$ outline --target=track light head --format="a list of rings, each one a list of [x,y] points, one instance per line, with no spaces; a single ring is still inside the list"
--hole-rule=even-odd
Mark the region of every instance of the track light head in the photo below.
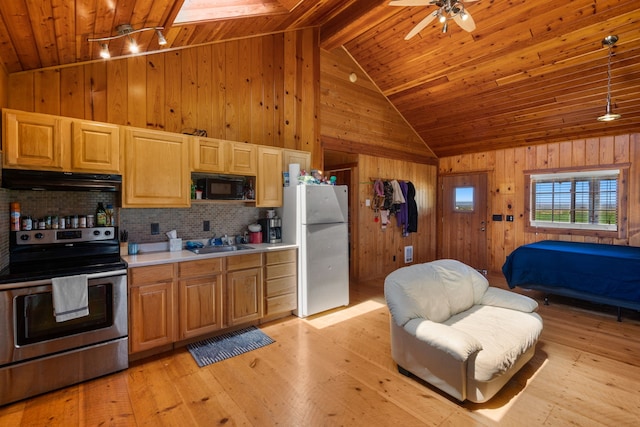
[[[109,51],[108,46],[105,42],[101,44],[100,57],[104,59],[109,59],[111,56]]]
[[[158,40],[158,44],[161,46],[163,46],[167,44],[167,41],[160,29],[155,29]]]

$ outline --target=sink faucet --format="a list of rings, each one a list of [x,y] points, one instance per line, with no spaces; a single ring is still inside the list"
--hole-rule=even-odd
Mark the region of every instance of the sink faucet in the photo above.
[[[216,234],[214,233],[211,238],[210,238],[208,242],[209,246],[213,246],[215,244],[215,240]]]
[[[228,245],[230,244],[228,239],[228,235],[226,233],[223,238],[222,243]]]

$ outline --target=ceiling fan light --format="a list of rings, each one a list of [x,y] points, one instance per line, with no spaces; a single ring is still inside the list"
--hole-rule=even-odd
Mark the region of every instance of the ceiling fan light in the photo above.
[[[447,17],[445,15],[440,13],[439,16],[439,22],[441,23],[445,23],[447,19]]]
[[[101,58],[105,59],[109,59],[111,56],[108,47],[109,46],[105,43],[104,42],[101,46],[100,54],[99,54]]]
[[[448,27],[448,22],[445,21],[443,26],[442,33],[447,33]]]
[[[460,14],[461,19],[464,21],[466,21],[468,18],[468,14],[466,12],[462,11]]]

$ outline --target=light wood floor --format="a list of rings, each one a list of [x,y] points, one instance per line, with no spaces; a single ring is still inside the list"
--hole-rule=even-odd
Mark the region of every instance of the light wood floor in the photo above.
[[[382,294],[382,281],[352,285],[352,306],[305,320],[292,317],[260,326],[277,343],[200,369],[186,350],[182,349],[135,363],[128,370],[0,408],[0,426],[95,426],[102,425],[163,426],[236,426],[489,426],[493,425],[518,426],[625,426],[640,425],[640,314],[625,311],[623,321],[617,323],[614,311],[555,299],[539,310],[544,320],[544,330],[534,359],[518,373],[496,397],[486,404],[458,403],[417,380],[398,375],[389,351],[389,317]],[[504,287],[504,279],[495,275],[491,282]],[[530,294],[540,301],[540,295]]]

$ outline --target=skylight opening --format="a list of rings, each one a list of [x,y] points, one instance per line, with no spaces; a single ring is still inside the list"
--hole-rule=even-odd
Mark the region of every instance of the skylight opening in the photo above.
[[[286,0],[219,0],[213,2],[209,0],[185,0],[182,7],[178,13],[173,25],[211,21],[221,20],[233,18],[272,15],[288,13],[298,4],[298,1]]]

